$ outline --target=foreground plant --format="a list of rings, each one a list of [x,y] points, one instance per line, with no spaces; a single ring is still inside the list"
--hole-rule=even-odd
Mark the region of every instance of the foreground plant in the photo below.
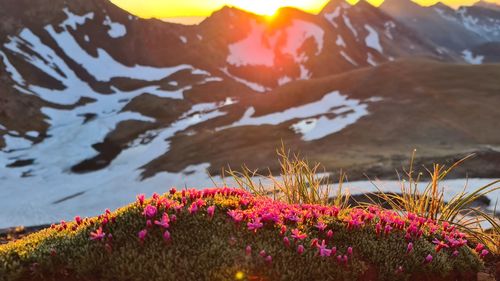
[[[74,222],[64,222],[15,242],[0,247],[0,280],[216,280],[415,280],[443,276],[471,280],[482,265],[481,259],[490,253],[481,245],[471,245],[466,234],[458,231],[456,227],[410,213],[404,216],[392,211],[373,206],[340,212],[340,207],[332,205],[306,204],[290,204],[265,197],[256,197],[241,189],[220,188],[216,189],[172,191],[162,196],[156,194],[149,200],[140,195],[136,202],[115,212],[108,211],[96,218],[76,218]]]
[[[470,192],[466,192],[467,183],[462,191],[457,193],[447,202],[444,199],[444,188],[440,188],[440,182],[446,178],[454,169],[473,156],[472,154],[456,162],[449,167],[438,164],[434,164],[432,170],[427,170],[431,180],[424,188],[420,188],[420,180],[423,173],[416,173],[413,165],[416,151],[414,151],[411,158],[409,170],[405,172],[407,180],[401,180],[401,194],[387,193],[383,192],[378,186],[374,185],[379,191],[376,196],[389,204],[391,208],[401,214],[412,213],[434,220],[453,225],[469,235],[475,240],[486,245],[496,254],[500,254],[500,228],[495,209],[492,214],[477,208],[468,207],[474,202],[487,195],[500,189],[500,180],[494,181],[484,186],[477,188]],[[491,226],[490,230],[486,231],[480,226],[483,222]]]
[[[414,169],[414,162],[416,151],[414,151],[411,158],[409,170],[404,172],[408,180],[401,179],[401,187],[400,194],[394,193],[386,193],[373,182],[374,187],[379,191],[375,194],[366,194],[373,205],[386,203],[400,215],[415,214],[433,220],[453,225],[466,233],[476,241],[486,245],[496,255],[500,254],[500,226],[494,210],[492,214],[478,208],[469,208],[472,203],[487,195],[500,189],[500,180],[494,181],[487,185],[477,188],[469,193],[464,190],[455,194],[447,203],[444,199],[445,188],[440,188],[440,182],[446,178],[454,169],[474,155],[470,155],[458,161],[449,167],[435,163],[432,170],[427,170],[431,180],[425,187],[421,188],[421,181],[422,173],[417,173]],[[227,171],[239,187],[259,196],[271,196],[275,199],[290,203],[297,203],[333,204],[346,211],[351,207],[349,203],[350,195],[343,187],[346,176],[341,170],[337,191],[333,193],[328,177],[318,172],[326,170],[318,163],[312,165],[306,160],[301,158],[296,154],[292,154],[282,145],[277,152],[281,169],[279,177],[273,176],[271,172],[266,177],[243,166],[241,172],[231,170]],[[487,224],[492,227],[487,231],[482,228],[481,224]]]
[[[346,174],[341,171],[338,183],[338,187],[334,195],[333,203],[331,201],[333,192],[330,181],[325,169],[318,163],[311,164],[308,160],[302,158],[297,154],[293,154],[285,148],[283,143],[281,148],[276,151],[278,156],[280,167],[280,173],[279,177],[274,176],[270,171],[268,176],[264,176],[255,171],[250,170],[246,165],[242,167],[241,172],[230,169],[227,172],[239,187],[259,196],[268,196],[274,199],[294,204],[327,204],[332,203],[342,209],[348,208],[350,195],[342,189],[343,183],[346,178]],[[262,184],[267,181],[270,184]]]

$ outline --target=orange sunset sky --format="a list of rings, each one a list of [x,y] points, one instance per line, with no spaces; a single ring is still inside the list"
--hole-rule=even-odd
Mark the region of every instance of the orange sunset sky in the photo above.
[[[289,6],[296,7],[313,13],[319,11],[329,0],[111,0],[112,2],[138,16],[147,18],[154,17],[158,18],[179,17],[202,17],[210,15],[215,10],[220,9],[223,5],[235,6],[258,14],[271,15],[280,7]],[[478,1],[476,0],[442,0],[442,2],[453,7],[464,5],[469,5]],[[435,4],[439,0],[414,0],[421,5],[430,5]],[[383,0],[366,0],[374,5],[380,5]],[[500,0],[489,0],[488,2],[500,3]],[[354,3],[359,0],[347,0],[348,2]]]

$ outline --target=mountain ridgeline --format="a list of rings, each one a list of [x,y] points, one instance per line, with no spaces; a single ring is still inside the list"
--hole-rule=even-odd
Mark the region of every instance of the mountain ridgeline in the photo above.
[[[271,19],[229,7],[217,11],[198,25],[188,26],[135,17],[105,0],[0,0],[0,159],[0,181],[12,194],[10,201],[16,196],[46,197],[31,208],[60,209],[69,201],[79,198],[82,208],[110,207],[106,196],[115,196],[117,207],[133,194],[156,190],[159,183],[177,185],[209,183],[205,169],[215,174],[223,167],[237,167],[244,163],[253,168],[276,170],[275,149],[283,141],[290,147],[325,165],[328,171],[347,169],[352,178],[361,178],[363,174],[386,177],[395,176],[394,169],[406,163],[408,153],[418,147],[418,163],[425,164],[433,160],[453,161],[470,152],[479,153],[468,168],[469,175],[479,177],[498,177],[500,132],[495,121],[500,118],[500,64],[500,9],[496,5],[483,2],[456,10],[440,4],[424,8],[408,0],[388,0],[378,9],[364,1],[352,6],[340,0],[332,0],[317,16],[292,8],[283,8]],[[28,195],[13,191],[18,184],[30,191]],[[51,186],[49,193],[39,186]]]

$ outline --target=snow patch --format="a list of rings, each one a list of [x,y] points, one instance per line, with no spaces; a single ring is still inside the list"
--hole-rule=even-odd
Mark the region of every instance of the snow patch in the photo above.
[[[365,28],[369,33],[365,39],[365,42],[367,46],[378,51],[379,53],[383,53],[383,49],[380,43],[380,41],[379,36],[377,31],[369,25],[367,24],[365,24]]]
[[[10,74],[10,78],[16,83],[19,85],[25,85],[25,81],[17,70],[12,64],[9,60],[7,56],[4,52],[0,51],[0,55],[2,58],[3,63],[5,67],[6,72]]]
[[[368,115],[367,104],[355,99],[349,99],[347,96],[341,95],[337,90],[324,96],[321,100],[301,106],[290,108],[282,112],[278,112],[262,116],[254,117],[255,111],[253,107],[248,108],[243,117],[238,121],[228,126],[219,128],[216,130],[223,130],[229,128],[244,126],[279,125],[297,119],[302,119],[289,127],[297,133],[302,134],[302,138],[307,141],[316,140],[338,132],[350,125],[354,124],[362,117]],[[332,113],[335,117],[331,118]]]
[[[335,21],[335,19],[339,17],[340,15],[341,10],[341,6],[337,6],[333,12],[328,14],[329,13],[325,13],[324,16],[336,29],[338,26],[338,25]]]
[[[103,24],[109,28],[108,31],[108,35],[112,38],[118,38],[122,37],[126,35],[126,27],[122,24],[117,22],[113,22],[109,16],[107,14],[103,23]]]
[[[323,49],[324,31],[318,25],[302,20],[293,20],[291,24],[284,29],[276,31],[273,35],[269,35],[266,31],[266,25],[253,20],[251,23],[251,30],[246,38],[229,46],[229,54],[227,58],[228,63],[235,66],[242,66],[251,65],[273,67],[276,55],[275,51],[284,54],[291,55],[296,63],[303,63],[307,61],[307,56],[299,51],[306,41],[311,38],[315,40],[317,47],[315,55],[319,55]]]
[[[379,191],[397,193],[401,193],[401,181],[393,180],[379,180],[364,181],[353,181],[344,183],[342,187],[349,191],[352,194],[362,194]],[[444,200],[448,202],[466,187],[466,192],[470,192],[480,187],[485,186],[495,181],[497,179],[476,179],[473,178],[469,179],[454,179],[444,180],[439,183],[444,192]],[[491,201],[494,208],[497,199],[500,198],[500,190],[497,189],[486,196],[491,199]],[[421,192],[431,183],[427,181],[420,181],[418,184],[418,188]],[[338,184],[333,184],[330,190],[332,191],[331,195],[334,196],[334,191],[338,189]],[[408,182],[404,184],[408,187]]]
[[[11,38],[9,42],[4,45],[7,49],[24,57],[26,61],[44,72],[48,75],[62,82],[66,88],[62,90],[54,90],[40,87],[36,85],[28,85],[25,89],[26,92],[38,96],[47,101],[58,104],[74,104],[82,97],[96,98],[96,94],[94,92],[86,82],[80,80],[76,74],[51,48],[46,45],[34,34],[28,29],[23,29],[18,37]],[[147,81],[157,81],[169,76],[176,72],[187,69],[195,71],[192,66],[186,65],[182,65],[173,67],[159,68],[138,65],[131,67],[123,65],[115,60],[102,49],[98,49],[98,57],[94,57],[90,55],[78,45],[74,37],[66,30],[60,33],[55,32],[52,26],[47,26],[46,30],[64,51],[70,57],[84,68],[99,81],[109,81],[114,78],[119,77],[124,77]],[[158,90],[152,87],[154,92]],[[15,74],[13,78],[18,77]]]
[[[368,53],[367,56],[367,63],[373,66],[376,66],[377,64],[377,63],[374,59],[373,55],[370,53]]]
[[[167,127],[147,132],[136,141],[132,141],[110,164],[108,168],[87,174],[73,174],[69,172],[72,166],[97,155],[91,144],[100,143],[121,121],[137,120],[154,123],[154,119],[135,112],[123,111],[129,101],[145,92],[163,98],[182,99],[184,90],[191,86],[175,91],[160,90],[159,86],[150,86],[132,91],[121,91],[115,88],[111,94],[102,94],[95,92],[84,82],[79,79],[59,57],[52,53],[50,57],[43,52],[36,54],[51,64],[57,61],[57,66],[65,74],[58,77],[68,89],[60,91],[55,91],[38,87],[28,88],[43,99],[56,100],[71,94],[75,100],[84,95],[96,100],[70,109],[42,108],[42,113],[47,116],[49,127],[46,138],[41,142],[35,144],[19,135],[16,131],[3,136],[7,146],[0,152],[0,167],[4,167],[17,159],[36,159],[35,163],[27,167],[0,169],[1,194],[0,203],[4,209],[0,214],[0,228],[16,225],[35,225],[70,219],[76,215],[87,216],[95,216],[106,208],[115,208],[133,201],[136,194],[158,192],[167,189],[166,183],[183,187],[191,184],[210,183],[209,178],[204,171],[209,165],[203,164],[187,167],[182,173],[163,173],[141,182],[142,167],[170,149],[170,139],[176,134],[187,130],[192,126],[223,115],[219,109],[235,102],[231,99],[220,103],[196,104],[176,121]],[[70,200],[55,204],[59,199],[80,193],[77,200]],[[96,116],[92,121],[84,122],[86,114],[92,114]],[[37,132],[27,132],[26,136],[37,137]],[[26,56],[26,60],[34,60]],[[33,47],[37,50],[45,49]]]
[[[179,36],[179,39],[183,42],[181,43],[186,44],[188,40],[187,39],[185,36]]]
[[[393,31],[396,27],[396,25],[393,21],[389,21],[384,23],[385,31],[385,33],[386,37],[392,40],[394,40],[394,38],[392,34],[392,29]]]
[[[480,55],[475,55],[469,50],[465,50],[462,52],[462,56],[467,63],[475,65],[481,65],[484,59],[484,56]]]
[[[3,136],[5,144],[5,147],[1,150],[6,151],[11,151],[24,150],[29,148],[32,146],[32,142],[26,139],[19,136],[14,136],[7,134]],[[5,165],[1,168],[4,169]]]
[[[355,61],[343,51],[341,51],[340,54],[349,62],[353,65],[358,66],[358,63]]]
[[[358,33],[357,31],[352,24],[349,17],[347,15],[343,15],[343,19],[346,26],[349,28],[356,39],[357,41],[358,39]]]
[[[336,45],[340,47],[344,47],[345,48],[346,46],[345,41],[344,41],[342,36],[339,34],[338,36],[337,34]]]
[[[245,85],[246,86],[254,91],[263,93],[271,89],[264,87],[264,86],[254,82],[251,82],[233,75],[228,71],[227,67],[224,68],[221,68],[221,71],[229,77],[238,82]]]
[[[286,84],[292,81],[292,80],[293,79],[288,76],[285,76],[281,77],[278,81],[278,85],[280,85],[281,86]]]
[[[27,133],[26,131],[26,136],[33,137],[31,138],[35,138],[39,137],[39,132],[35,131],[28,131]]]
[[[93,20],[94,16],[93,12],[80,16],[77,15],[72,13],[66,6],[63,10],[67,17],[67,19],[63,21],[61,25],[70,27],[74,30],[76,30],[78,26],[84,25],[87,20]]]

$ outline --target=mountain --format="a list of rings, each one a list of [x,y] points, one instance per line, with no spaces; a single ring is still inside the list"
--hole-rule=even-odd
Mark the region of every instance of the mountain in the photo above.
[[[469,55],[471,49],[479,45],[494,41],[500,41],[500,10],[496,9],[498,6],[488,3],[481,3],[471,6],[463,6],[456,10],[449,7],[442,3],[438,3],[429,7],[423,7],[409,0],[387,0],[379,7],[385,12],[416,31],[422,36],[427,38],[437,45],[456,52],[461,53],[466,61],[470,62]]]
[[[380,62],[391,61],[397,58],[409,56],[414,56],[431,57],[437,59],[448,60],[453,59],[448,55],[442,54],[436,50],[434,45],[416,34],[413,30],[409,29],[367,2],[361,1],[352,6],[342,1],[332,1],[320,12],[320,16],[322,16],[334,26],[335,30],[343,30],[350,31],[354,37],[355,42],[347,44],[340,44],[346,49],[341,51],[342,54],[348,50],[357,49],[364,44],[369,49],[368,53],[364,52],[360,56],[365,56],[370,65],[377,65],[376,59]],[[338,40],[340,43],[344,42],[343,38],[350,35],[340,34]],[[352,45],[357,46],[352,49]],[[354,57],[348,53],[349,57]]]
[[[475,6],[469,7],[460,7],[456,12],[458,20],[468,29],[478,34],[486,40],[489,41],[500,41],[500,10],[498,10],[498,5],[497,8]]]
[[[486,8],[488,9],[500,11],[500,5],[499,5],[495,3],[490,2],[482,0],[480,0],[474,4],[474,6],[479,7]]]
[[[463,23],[456,18],[456,11],[449,7],[441,3],[435,5],[430,7],[423,7],[410,0],[386,0],[380,7],[381,10],[417,32],[421,36],[430,40],[435,44],[446,49],[442,49],[443,52],[450,52],[448,51],[460,52],[465,49],[485,42],[485,40],[478,34],[464,27]]]
[[[390,1],[380,10],[363,1],[353,6],[338,0],[331,1],[317,16],[292,8],[283,8],[271,19],[226,6],[197,25],[189,26],[135,17],[105,0],[0,0],[0,61],[0,159],[1,203],[8,212],[0,212],[0,227],[12,224],[30,224],[53,221],[54,214],[92,214],[104,207],[117,207],[131,200],[135,194],[156,192],[163,185],[212,185],[204,170],[218,175],[222,166],[238,167],[245,162],[250,168],[276,170],[275,149],[282,142],[324,164],[330,172],[346,167],[357,180],[368,170],[370,175],[387,177],[406,160],[404,153],[419,147],[419,162],[426,163],[427,159],[453,159],[466,152],[481,152],[473,176],[496,176],[498,133],[494,123],[483,117],[486,111],[492,120],[497,119],[495,107],[499,104],[499,65],[468,65],[497,59],[496,43],[442,16],[433,8],[421,8],[434,14],[417,24],[391,12]],[[438,41],[436,35],[456,32],[470,42]],[[402,9],[422,15],[420,6]]]

